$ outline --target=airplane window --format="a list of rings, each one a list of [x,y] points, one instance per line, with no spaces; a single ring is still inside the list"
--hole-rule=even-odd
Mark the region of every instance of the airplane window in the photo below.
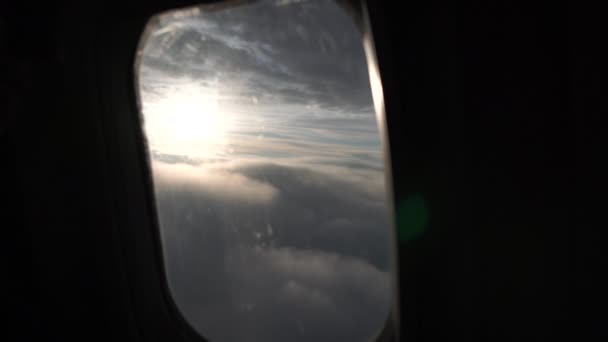
[[[141,41],[136,66],[136,83],[151,166],[168,287],[175,304],[192,327],[210,341],[369,341],[383,329],[391,309],[393,288],[392,221],[387,198],[382,140],[376,115],[361,30],[346,6],[337,1],[269,0],[201,6],[161,13],[150,20]]]

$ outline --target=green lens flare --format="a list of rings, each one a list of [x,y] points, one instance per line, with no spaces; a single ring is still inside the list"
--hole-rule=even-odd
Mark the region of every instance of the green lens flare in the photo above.
[[[425,199],[420,195],[413,195],[400,203],[397,210],[397,224],[399,239],[401,241],[408,241],[414,239],[423,233],[427,226],[429,218],[429,210]]]

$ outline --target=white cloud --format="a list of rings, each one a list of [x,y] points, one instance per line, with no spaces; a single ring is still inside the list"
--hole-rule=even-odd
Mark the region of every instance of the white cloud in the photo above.
[[[164,33],[150,36],[140,70],[142,101],[152,101],[166,95],[180,82],[192,83],[197,90],[215,89],[218,108],[192,103],[204,107],[197,111],[231,116],[230,125],[212,125],[200,118],[179,121],[175,130],[208,137],[218,130],[222,134],[217,152],[204,145],[152,144],[152,167],[169,284],[179,309],[200,333],[211,341],[366,341],[384,325],[390,305],[389,219],[386,204],[380,139],[375,123],[367,70],[360,35],[348,14],[332,1],[271,1],[256,2],[219,11],[208,11],[173,22],[168,16]],[[174,105],[162,110],[176,120],[186,116],[180,106]],[[170,124],[161,122],[157,131],[164,131]],[[196,121],[208,131],[193,126]]]
[[[220,341],[264,341],[275,340],[306,341],[365,340],[383,326],[388,314],[391,293],[388,257],[389,242],[388,221],[382,205],[367,198],[361,184],[345,182],[330,174],[303,168],[269,164],[235,162],[192,166],[176,164],[169,165],[156,161],[154,165],[161,222],[169,282],[176,301],[188,320],[208,339]],[[227,324],[235,329],[225,329]]]
[[[152,166],[155,184],[157,188],[157,192],[167,191],[168,188],[192,192],[199,192],[213,194],[216,199],[232,202],[237,201],[255,204],[263,204],[271,202],[278,195],[278,190],[271,185],[254,179],[249,178],[241,174],[232,172],[212,166],[210,167],[199,167],[183,164],[169,164],[153,161]]]

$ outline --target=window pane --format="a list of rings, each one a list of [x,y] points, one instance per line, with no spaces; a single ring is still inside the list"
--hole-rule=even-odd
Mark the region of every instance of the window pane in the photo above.
[[[137,67],[138,88],[151,163],[169,289],[183,315],[199,333],[212,341],[368,341],[381,331],[389,315],[392,291],[390,221],[385,192],[383,153],[371,93],[361,31],[347,8],[334,1],[270,1],[243,2],[233,6],[207,6],[169,12],[152,18],[143,37]]]

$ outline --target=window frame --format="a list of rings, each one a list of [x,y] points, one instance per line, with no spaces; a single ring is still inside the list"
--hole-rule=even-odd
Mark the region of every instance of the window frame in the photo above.
[[[190,324],[178,308],[171,295],[166,274],[150,164],[138,101],[136,68],[137,52],[149,21],[162,12],[212,3],[229,6],[237,5],[250,0],[205,1],[179,0],[137,0],[124,4],[108,4],[99,15],[96,36],[91,39],[97,43],[92,45],[93,65],[98,75],[100,97],[102,136],[107,146],[109,166],[111,174],[118,231],[117,237],[121,250],[121,256],[130,292],[129,297],[138,331],[144,341],[207,341]],[[376,106],[384,152],[385,174],[391,226],[393,297],[389,316],[384,327],[374,340],[383,341],[399,341],[399,309],[397,236],[393,211],[394,206],[387,119],[383,102]],[[365,1],[342,1],[352,6],[361,20],[368,67],[379,70],[372,38],[371,24]]]

